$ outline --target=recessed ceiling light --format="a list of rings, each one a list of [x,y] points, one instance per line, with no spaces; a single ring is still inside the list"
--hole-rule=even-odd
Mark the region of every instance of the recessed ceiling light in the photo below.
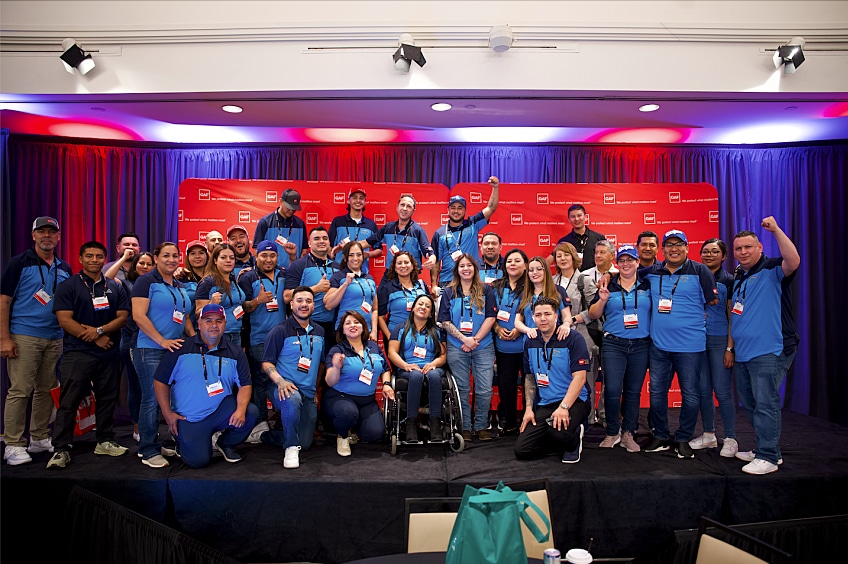
[[[661,107],[660,106],[656,104],[646,104],[639,107],[639,111],[644,112],[652,112],[657,110]]]
[[[239,106],[235,105],[224,105],[223,107],[222,105],[222,110],[229,113],[241,113],[243,110],[243,108]]]
[[[452,109],[452,108],[451,104],[447,103],[435,103],[431,105],[431,109],[438,112],[442,112],[447,111]]]

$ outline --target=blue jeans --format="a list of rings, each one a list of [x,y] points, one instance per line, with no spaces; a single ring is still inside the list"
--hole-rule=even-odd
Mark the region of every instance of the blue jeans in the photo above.
[[[756,444],[755,453],[757,458],[764,459],[774,464],[782,457],[779,446],[781,430],[781,406],[780,387],[795,356],[796,350],[790,354],[782,353],[778,356],[771,354],[762,355],[745,362],[735,363],[737,391],[743,407],[751,420],[755,433]]]
[[[468,431],[477,430],[483,430],[488,428],[488,414],[491,402],[495,357],[495,349],[492,343],[485,347],[479,347],[469,353],[463,351],[449,342],[447,346],[447,356],[448,364],[457,384],[462,411],[463,429]],[[475,406],[474,425],[472,425],[470,390],[472,371],[474,379],[474,400]]]
[[[675,433],[674,442],[688,442],[692,437],[697,419],[700,403],[699,381],[703,352],[670,352],[662,350],[652,344],[650,352],[650,403],[649,422],[654,438],[667,441],[670,437],[668,422],[668,392],[675,372],[677,373],[683,401],[679,421],[679,427]]]
[[[397,377],[408,380],[407,395],[407,418],[417,419],[423,385],[425,378],[427,379],[428,387],[429,412],[431,417],[441,417],[442,389],[442,385],[441,378],[446,374],[442,368],[436,368],[425,374],[420,370],[408,371],[398,370]]]
[[[604,398],[606,409],[607,435],[615,436],[622,430],[633,434],[637,431],[641,389],[645,378],[651,346],[651,338],[625,339],[607,333],[604,337],[603,346],[601,350],[604,366]],[[619,423],[619,410],[624,422]]]
[[[385,425],[382,413],[373,395],[365,396],[357,396],[344,394],[329,386],[322,397],[322,407],[331,420],[339,436],[343,438],[348,436],[350,431],[354,429],[362,442],[374,442],[382,439],[385,433]]]
[[[317,419],[317,406],[313,398],[307,398],[298,390],[282,401],[279,397],[277,385],[269,385],[267,392],[267,396],[280,414],[283,431],[273,430],[267,433],[263,433],[261,437],[262,443],[273,444],[287,448],[293,446],[300,446],[304,451],[312,445]]]
[[[252,403],[255,404],[258,410],[258,421],[268,421],[267,396],[267,392],[270,381],[267,374],[262,371],[262,358],[264,351],[264,343],[262,344],[254,345],[250,347],[248,356],[251,368],[252,386],[253,390]]]
[[[160,363],[166,352],[164,349],[138,348],[133,350],[133,364],[138,375],[141,397],[138,421],[139,433],[139,452],[145,460],[161,453],[161,446],[157,440],[159,426],[160,412],[154,389],[154,375]]]
[[[138,376],[132,359],[133,353],[129,345],[125,346],[122,339],[120,352],[122,361],[126,370],[127,378],[127,394],[128,408],[132,422],[137,424],[139,417],[140,406],[141,398],[141,393]]]
[[[715,432],[715,406],[713,398],[713,392],[718,400],[725,438],[735,438],[735,408],[731,386],[732,369],[724,368],[724,359],[727,343],[727,336],[707,335],[707,348],[703,360],[700,376],[700,409],[704,432]]]
[[[234,447],[244,441],[250,433],[256,421],[257,414],[256,407],[252,404],[248,404],[246,412],[244,426],[237,428],[230,425],[229,420],[237,407],[237,401],[235,396],[231,395],[224,398],[216,410],[201,421],[191,422],[184,420],[178,420],[178,433],[175,438],[178,445],[182,462],[192,468],[199,468],[207,465],[211,459],[212,451],[211,436],[218,431],[223,431],[217,441],[218,445],[229,447]]]

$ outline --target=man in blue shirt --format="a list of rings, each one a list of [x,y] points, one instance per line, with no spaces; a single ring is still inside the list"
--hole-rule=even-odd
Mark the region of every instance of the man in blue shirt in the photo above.
[[[301,209],[301,194],[293,189],[288,189],[283,192],[280,205],[275,211],[261,218],[257,223],[253,241],[255,246],[262,240],[271,240],[277,245],[278,255],[278,266],[287,268],[290,263],[305,253],[307,245],[307,237],[306,228],[303,220],[294,214]]]
[[[329,347],[336,343],[334,337],[335,332],[334,323],[335,311],[326,309],[323,299],[325,294],[330,288],[330,278],[338,269],[329,257],[330,241],[328,233],[324,227],[319,226],[312,229],[309,233],[309,253],[291,263],[286,271],[286,294],[290,296],[292,290],[300,286],[309,286],[314,294],[314,312],[311,312],[311,320],[323,328],[329,342]]]
[[[748,462],[741,470],[749,474],[759,475],[776,472],[782,460],[779,444],[781,429],[781,400],[779,390],[797,351],[798,342],[792,308],[790,287],[801,260],[795,245],[780,228],[772,216],[762,220],[762,227],[773,234],[781,254],[780,258],[767,258],[756,234],[750,231],[741,231],[733,238],[734,255],[739,264],[730,301],[731,305],[730,325],[735,355],[735,373],[739,397],[754,427],[756,447],[753,451],[738,452],[735,457]]]
[[[537,338],[526,339],[524,347],[525,401],[525,411],[519,435],[513,448],[517,459],[533,458],[554,452],[563,452],[562,463],[576,463],[580,460],[584,430],[583,423],[589,414],[588,393],[586,386],[586,370],[589,365],[589,355],[584,338],[575,331],[570,332],[564,340],[554,338],[559,317],[559,304],[551,298],[541,297],[536,302],[533,309],[533,316],[537,330]]]
[[[245,439],[252,429],[257,417],[257,407],[251,403],[252,389],[249,368],[245,353],[229,340],[223,338],[226,327],[226,315],[223,307],[218,304],[208,304],[202,308],[198,321],[197,334],[186,339],[181,348],[166,353],[154,376],[154,387],[158,403],[171,433],[174,437],[183,463],[192,468],[207,466],[212,456],[212,435],[221,431],[215,446],[227,462],[236,463],[243,459],[234,448]],[[234,398],[233,392],[237,387],[238,391]]]
[[[437,267],[431,269],[432,292],[435,298],[439,296],[439,285],[445,285],[451,281],[454,263],[462,254],[467,253],[479,260],[478,235],[482,229],[487,224],[497,208],[499,199],[499,179],[492,175],[487,182],[493,187],[486,208],[466,219],[466,201],[464,197],[457,195],[450,197],[448,205],[448,223],[442,226],[434,233],[431,244],[436,258]]]
[[[373,219],[364,216],[366,201],[366,193],[363,187],[355,187],[350,190],[348,198],[347,214],[335,217],[332,221],[328,233],[332,247],[329,257],[335,260],[336,255],[341,252],[346,244],[351,241],[361,241],[364,246],[367,239],[379,230]],[[364,249],[366,254],[362,269],[365,273],[369,273],[368,258],[381,255],[380,249],[369,251]]]
[[[91,241],[82,245],[79,258],[83,271],[58,284],[53,302],[53,310],[64,333],[62,360],[60,366],[61,390],[53,433],[54,454],[46,468],[65,468],[69,462],[77,411],[81,401],[93,390],[96,397],[96,455],[121,456],[129,450],[114,441],[113,420],[120,388],[121,366],[119,346],[121,329],[127,323],[130,307],[129,300],[121,283],[102,276],[101,271],[106,261],[106,246],[96,241]]]
[[[671,449],[668,421],[668,393],[675,371],[678,376],[683,402],[680,414],[679,427],[674,436],[675,449],[679,458],[694,458],[694,453],[688,442],[693,436],[699,410],[700,389],[699,384],[700,368],[706,347],[705,305],[718,303],[718,293],[712,272],[704,265],[688,259],[688,241],[685,233],[679,230],[670,230],[664,234],[662,243],[665,261],[638,271],[639,280],[646,279],[650,282],[653,312],[650,321],[650,335],[653,340],[650,353],[650,401],[649,422],[653,437],[643,448],[647,453]]]
[[[235,267],[233,273],[237,280],[242,270],[253,270],[256,266],[256,262],[255,258],[250,251],[251,250],[249,236],[245,227],[238,224],[234,224],[228,228],[227,233],[228,242],[233,249],[235,257]]]
[[[502,240],[500,235],[492,231],[483,234],[480,243],[481,257],[477,260],[481,278],[484,283],[491,284],[496,280],[503,277],[503,257],[501,256],[502,244]]]
[[[399,218],[386,224],[375,233],[368,237],[365,243],[366,248],[371,248],[373,252],[372,256],[378,256],[377,251],[383,252],[381,247],[385,247],[385,269],[389,270],[395,255],[402,250],[411,253],[421,269],[431,269],[435,263],[435,257],[425,230],[412,219],[417,204],[412,194],[402,194],[399,199],[396,210]]]
[[[53,405],[50,391],[56,384],[56,367],[62,352],[62,331],[52,310],[52,303],[58,284],[73,275],[70,266],[54,254],[60,238],[59,222],[50,216],[35,218],[32,228],[34,247],[12,258],[3,276],[0,291],[0,356],[7,359],[10,384],[4,408],[4,458],[9,466],[32,462],[29,453],[53,452],[48,424]],[[32,414],[30,420],[30,443],[28,448],[24,435],[30,396],[32,397]]]

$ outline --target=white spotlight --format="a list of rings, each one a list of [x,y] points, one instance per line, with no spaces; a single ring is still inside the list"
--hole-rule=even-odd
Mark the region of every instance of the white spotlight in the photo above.
[[[491,27],[489,35],[489,47],[496,52],[505,52],[511,48],[513,41],[513,34],[511,28],[506,25],[500,25]]]
[[[73,75],[75,69],[84,75],[91,71],[95,66],[94,60],[90,54],[87,54],[75,40],[71,38],[67,38],[62,41],[63,52],[60,56],[66,70]]]

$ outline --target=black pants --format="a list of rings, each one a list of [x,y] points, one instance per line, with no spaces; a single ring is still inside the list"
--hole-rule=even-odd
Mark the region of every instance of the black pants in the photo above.
[[[559,454],[576,448],[580,439],[579,425],[585,422],[589,412],[589,405],[579,398],[569,409],[570,419],[568,429],[557,430],[545,421],[559,407],[560,402],[537,407],[535,411],[536,426],[528,425],[519,435],[514,446],[515,458],[525,459],[538,457],[553,453]]]
[[[519,423],[517,417],[517,390],[519,385],[523,383],[523,378],[520,374],[522,369],[523,353],[504,353],[496,350],[497,375],[499,396],[498,417],[504,430],[516,428]]]
[[[55,451],[67,451],[72,444],[77,412],[81,401],[88,395],[90,388],[95,393],[96,439],[98,443],[113,440],[114,413],[117,403],[120,387],[121,365],[120,357],[116,355],[105,358],[81,351],[70,351],[64,353],[60,363],[61,379],[60,399],[53,431],[53,444]]]

